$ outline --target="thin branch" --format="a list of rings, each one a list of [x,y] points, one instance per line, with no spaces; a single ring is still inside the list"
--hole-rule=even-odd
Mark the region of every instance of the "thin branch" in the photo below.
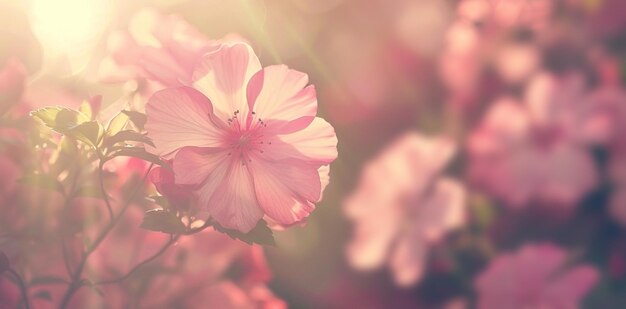
[[[72,179],[71,185],[68,192],[63,194],[65,199],[64,205],[63,207],[64,211],[67,211],[71,205],[72,200],[76,197],[76,190],[78,179],[81,173],[80,170],[80,166],[76,164],[77,171],[74,172],[74,176]],[[65,242],[65,235],[62,233],[60,233],[60,239],[63,259],[64,263],[68,276],[71,276],[72,272],[68,254],[67,246]],[[62,191],[65,192],[65,190]]]
[[[98,179],[101,192],[106,205],[110,220],[113,221],[114,219],[114,214],[109,197],[104,185],[103,174],[103,162],[102,159],[100,165],[99,163],[98,174]]]
[[[127,273],[119,278],[97,282],[94,284],[99,285],[105,285],[110,284],[119,283],[125,280],[131,276],[137,271],[145,265],[157,259],[164,253],[179,239],[181,235],[175,235],[177,236],[172,235],[169,241],[164,245],[154,254],[148,258],[143,261],[139,263],[134,267]]]
[[[139,263],[128,272],[124,275],[118,278],[109,280],[105,280],[95,283],[95,285],[104,285],[118,283],[124,281],[145,265],[157,259],[164,253],[183,235],[190,235],[198,233],[204,230],[212,225],[212,221],[209,217],[202,226],[189,230],[183,234],[175,235],[171,235],[170,240],[165,244],[154,254],[148,258],[143,261]]]
[[[138,184],[129,198],[121,209],[119,213],[105,228],[83,254],[83,256],[78,266],[71,277],[71,282],[66,292],[63,297],[59,308],[66,309],[73,296],[83,285],[81,278],[83,270],[89,257],[98,247],[107,236],[109,233],[117,224],[135,199],[141,188],[147,179],[149,173],[154,165],[152,162],[146,172],[142,180]]]
[[[70,265],[68,253],[67,246],[65,242],[64,236],[61,236],[60,243],[61,241],[63,259],[66,270],[68,274],[68,276],[71,276],[72,274],[71,266]]]
[[[27,287],[22,277],[15,270],[11,268],[6,271],[11,274],[16,280],[22,295],[25,308],[30,309],[30,306]]]

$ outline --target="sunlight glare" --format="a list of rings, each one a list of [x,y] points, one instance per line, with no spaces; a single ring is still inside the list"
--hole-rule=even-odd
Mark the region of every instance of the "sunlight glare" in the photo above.
[[[54,1],[44,0],[31,0],[29,10],[33,29],[43,46],[46,59],[50,61],[57,61],[61,59],[72,60],[69,64],[73,70],[87,62],[90,54],[99,40],[110,20],[112,1],[108,0],[58,0]]]

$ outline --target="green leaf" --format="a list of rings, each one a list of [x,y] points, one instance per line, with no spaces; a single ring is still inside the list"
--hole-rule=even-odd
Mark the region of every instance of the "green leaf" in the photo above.
[[[148,197],[149,200],[162,207],[165,209],[169,209],[170,207],[169,201],[168,201],[166,197],[158,195],[154,195],[156,196],[152,196]]]
[[[71,139],[65,136],[62,136],[58,146],[60,150],[66,153],[67,154],[71,155],[75,154],[77,150],[75,142]]]
[[[31,117],[37,119],[47,126],[51,128],[55,127],[56,125],[56,120],[57,116],[62,109],[61,107],[47,107],[31,112],[30,113]]]
[[[94,147],[97,146],[102,132],[100,125],[95,121],[90,121],[78,125],[69,129],[65,134],[70,137],[72,137]]]
[[[76,194],[77,197],[84,197],[103,198],[102,193],[99,187],[91,185],[92,186],[84,186],[80,188]]]
[[[112,136],[123,130],[126,126],[129,120],[129,116],[126,114],[122,112],[121,112],[111,119],[107,127],[107,133],[111,136]]]
[[[129,130],[123,130],[112,136],[105,138],[104,146],[109,147],[114,145],[118,143],[131,141],[136,142],[140,142],[154,147],[153,141],[144,134],[135,131]]]
[[[79,112],[83,114],[89,118],[89,119],[93,119],[93,112],[91,106],[88,101],[83,101],[79,107]]]
[[[76,139],[93,146],[97,146],[102,130],[100,126],[96,121],[90,121],[90,117],[81,112],[63,107],[47,107],[31,112],[31,116],[57,132]]]
[[[33,186],[50,190],[62,193],[64,192],[63,186],[60,181],[53,177],[49,175],[45,174],[30,174],[26,175],[19,180],[20,183]]]
[[[146,212],[140,227],[144,229],[166,233],[171,234],[181,234],[185,233],[187,229],[180,219],[175,214],[162,209],[154,209]]]
[[[49,127],[61,133],[60,131],[64,131],[79,124],[90,121],[90,118],[81,112],[63,107],[56,106],[52,107],[47,107],[31,112],[31,116],[39,120]]]
[[[132,123],[141,131],[143,131],[147,118],[145,114],[135,111],[127,111],[125,110],[121,112],[125,114],[126,114],[129,118]]]
[[[146,152],[144,148],[140,147],[127,147],[119,150],[113,153],[111,157],[125,156],[138,158],[144,160],[161,166],[173,172],[171,169],[171,167],[157,156],[153,154]]]
[[[272,230],[268,226],[266,221],[260,220],[257,224],[251,231],[247,233],[243,233],[237,230],[228,229],[223,227],[216,223],[213,223],[214,228],[218,231],[224,233],[228,235],[234,239],[238,239],[248,244],[256,244],[272,246],[276,245]]]

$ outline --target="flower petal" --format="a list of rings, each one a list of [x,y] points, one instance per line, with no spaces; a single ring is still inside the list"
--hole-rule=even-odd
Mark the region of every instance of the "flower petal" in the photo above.
[[[226,228],[235,229],[240,231],[246,233],[255,227],[257,223],[263,216],[263,212],[259,206],[255,193],[253,180],[247,166],[237,162],[232,162],[229,164],[220,164],[209,177],[201,189],[200,196],[200,200],[206,207],[211,216],[221,225]]]
[[[328,164],[335,160],[337,156],[337,138],[333,127],[323,119],[316,117],[309,126],[302,130],[289,134],[277,136],[271,147],[267,148],[273,158],[280,160],[288,158],[293,158],[305,161],[312,164],[318,164],[323,165]]]
[[[317,202],[321,201],[323,197],[323,192],[330,182],[330,166],[328,165],[322,165],[318,170],[319,175],[321,184],[320,198]]]
[[[357,269],[364,270],[374,269],[382,266],[388,256],[389,250],[398,233],[403,214],[402,213],[403,206],[389,199],[394,189],[384,185],[380,186],[376,183],[370,182],[364,182],[354,194],[348,198],[344,204],[344,211],[346,215],[354,224],[354,234],[347,251],[347,256],[351,266]]]
[[[173,162],[173,167],[175,174],[175,183],[178,185],[190,185],[203,183],[216,168],[220,165],[228,164],[224,162],[229,156],[225,150],[219,148],[197,147],[184,147],[178,151]]]
[[[261,68],[260,62],[249,45],[242,42],[231,42],[222,44],[220,48],[213,52],[206,54],[200,61],[193,75],[194,87],[207,96],[214,103],[214,112],[223,121],[235,115],[236,110],[240,112],[239,117],[246,117],[248,113],[248,106],[246,98],[246,86],[252,75],[262,69]]]
[[[393,271],[394,281],[400,286],[405,287],[410,286],[419,281],[422,277],[424,273],[424,266],[427,255],[427,249],[426,245],[421,239],[421,235],[414,233],[410,233],[402,236],[398,239],[393,252],[390,258],[390,267]]]
[[[423,201],[417,213],[417,217],[413,224],[420,229],[421,236],[427,241],[439,241],[448,230],[461,226],[464,221],[465,205],[465,192],[464,188],[458,181],[448,178],[443,177],[434,184],[431,192]]]
[[[588,265],[581,265],[569,270],[551,283],[549,287],[545,291],[545,297],[551,300],[551,303],[556,304],[576,304],[580,302],[598,281],[599,277],[597,269]]]
[[[257,198],[261,207],[266,214],[278,223],[287,225],[295,223],[300,221],[309,215],[315,207],[313,203],[319,200],[321,193],[321,183],[318,168],[312,165],[297,161],[277,162],[269,162],[257,159],[253,159],[249,166],[254,179],[254,185]]]
[[[300,122],[301,129],[307,126],[314,118],[317,112],[317,103],[316,92],[313,85],[306,87],[309,80],[307,75],[301,72],[289,69],[286,65],[272,65],[264,68],[252,76],[247,86],[247,99],[249,110],[255,112],[255,117],[264,120],[270,127],[273,121],[289,122],[295,119],[303,118],[309,120],[306,122]]]
[[[145,127],[149,136],[153,141],[156,147],[148,150],[154,153],[170,159],[178,149],[186,146],[209,147],[219,147],[221,143],[221,131],[211,118],[212,106],[210,101],[198,91],[188,87],[178,87],[165,89],[154,94],[150,99],[146,107],[147,121]]]

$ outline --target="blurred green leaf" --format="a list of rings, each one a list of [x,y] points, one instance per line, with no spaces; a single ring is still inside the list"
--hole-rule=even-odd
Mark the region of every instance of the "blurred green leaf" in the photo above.
[[[77,197],[84,197],[103,198],[102,193],[99,187],[91,185],[89,186],[84,186],[80,188],[76,194]]]
[[[166,209],[169,209],[170,207],[169,201],[168,201],[166,197],[158,195],[154,195],[156,196],[150,196],[149,199],[150,200],[156,204]]]
[[[95,121],[90,121],[78,125],[69,129],[65,134],[76,139],[81,141],[87,144],[95,147],[98,145],[99,141],[102,131],[100,125]]]
[[[240,240],[248,244],[256,244],[272,246],[276,245],[272,230],[268,226],[266,221],[260,220],[257,224],[251,231],[247,233],[243,233],[237,230],[228,229],[223,227],[216,223],[213,223],[214,228],[218,231],[226,234],[230,236],[231,238]]]
[[[469,198],[469,203],[471,212],[475,222],[479,227],[484,229],[491,225],[494,220],[496,215],[493,206],[488,198],[482,195],[478,194],[472,194]]]
[[[78,111],[63,107],[56,106],[52,107],[47,107],[31,112],[31,116],[43,122],[47,126],[57,131],[64,131],[79,124],[89,121],[91,119],[86,115]]]
[[[112,136],[105,138],[104,147],[110,147],[118,143],[131,141],[134,142],[140,142],[154,147],[153,141],[144,134],[135,131],[127,130],[123,130]]]
[[[102,133],[102,130],[99,124],[95,121],[90,121],[90,117],[81,112],[63,107],[47,107],[31,112],[31,116],[57,132],[79,140],[92,146],[96,147]]]
[[[79,112],[83,114],[89,118],[89,119],[93,119],[93,112],[91,106],[88,101],[83,101],[79,107]]]
[[[112,118],[107,127],[107,133],[111,136],[116,135],[116,134],[124,129],[129,120],[129,116],[123,112],[119,112],[116,116]]]
[[[147,118],[145,114],[135,111],[127,111],[125,110],[120,113],[123,113],[127,115],[132,123],[141,131],[143,131]]]
[[[157,156],[153,154],[147,152],[144,148],[140,147],[127,147],[119,150],[113,153],[111,157],[125,156],[138,158],[144,160],[161,166],[173,172],[171,169],[171,167]]]
[[[181,234],[186,232],[186,227],[181,221],[175,214],[162,209],[154,209],[146,212],[140,227],[144,229],[166,233],[171,234]]]
[[[45,174],[30,174],[26,175],[19,180],[20,183],[50,190],[62,193],[64,193],[63,184],[55,178],[49,175]]]

